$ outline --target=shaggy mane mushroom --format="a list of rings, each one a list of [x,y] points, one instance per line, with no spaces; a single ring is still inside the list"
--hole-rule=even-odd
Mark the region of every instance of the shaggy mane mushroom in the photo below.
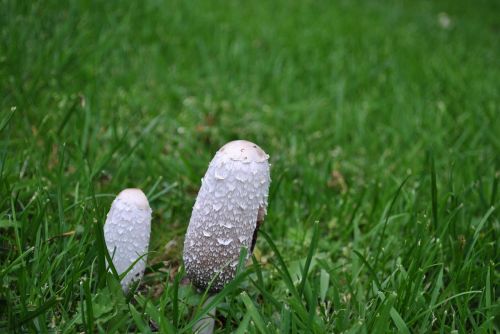
[[[270,177],[269,156],[256,144],[243,140],[236,140],[228,143],[220,148],[211,162],[205,175],[194,206],[185,239],[183,257],[187,274],[193,284],[198,288],[204,290],[209,288],[211,292],[218,292],[229,282],[234,278],[241,248],[244,247],[250,251],[247,258],[255,245],[258,226],[262,223],[266,212]]]
[[[106,245],[114,266],[119,274],[125,272],[138,258],[142,257],[126,275],[120,282],[125,293],[129,286],[133,281],[140,280],[143,276],[146,264],[146,256],[142,256],[147,253],[149,244],[151,224],[151,210],[146,195],[139,189],[124,189],[116,198],[112,204],[104,226],[104,234]]]

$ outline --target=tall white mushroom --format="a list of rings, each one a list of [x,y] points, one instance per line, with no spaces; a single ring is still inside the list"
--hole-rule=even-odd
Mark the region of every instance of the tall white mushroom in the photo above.
[[[137,262],[121,281],[122,288],[127,293],[129,285],[134,281],[141,279],[144,273],[146,262],[146,254],[148,250],[151,226],[151,215],[152,211],[145,195],[140,189],[124,189],[116,198],[112,204],[104,226],[104,235],[107,248],[118,274],[125,272],[136,260]]]
[[[235,275],[241,248],[245,246],[249,251],[247,256],[251,254],[255,241],[257,230],[266,213],[270,177],[269,156],[259,147],[255,144],[244,140],[236,140],[228,143],[220,148],[211,162],[205,175],[194,206],[185,239],[183,257],[187,275],[195,286],[203,290],[209,287],[211,292],[217,292],[233,279]]]

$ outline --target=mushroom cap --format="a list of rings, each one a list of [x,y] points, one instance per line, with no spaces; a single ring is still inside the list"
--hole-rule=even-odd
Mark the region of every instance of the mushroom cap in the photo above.
[[[117,197],[121,200],[130,204],[138,207],[142,209],[149,209],[149,203],[146,196],[143,192],[142,190],[135,188],[129,188],[122,191],[121,191]]]
[[[192,213],[185,239],[183,256],[187,275],[196,287],[204,290],[210,286],[210,292],[218,292],[226,284],[234,278],[241,248],[251,249],[253,236],[257,226],[257,220],[266,213],[268,193],[270,178],[269,156],[256,144],[243,140],[239,140],[228,143],[220,148],[210,163],[201,185]]]
[[[151,224],[151,210],[147,199],[144,193],[139,189],[125,189],[116,197],[112,204],[104,226],[104,235],[107,248],[118,274],[125,272],[138,258],[142,257],[126,275],[121,282],[123,290],[126,292],[131,282],[142,278],[146,264],[146,256],[143,255],[147,253],[149,244]]]
[[[221,147],[217,153],[222,158],[234,161],[251,162],[265,162],[270,158],[260,147],[253,143],[245,140],[236,140],[228,143]]]

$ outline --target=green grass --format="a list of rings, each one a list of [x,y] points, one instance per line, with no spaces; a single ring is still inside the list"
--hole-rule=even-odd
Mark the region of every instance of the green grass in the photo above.
[[[494,333],[500,330],[498,237],[499,233],[500,113],[500,7],[497,1],[268,1],[152,1],[135,2],[73,1],[0,1],[0,331],[7,332],[190,332],[194,322],[216,306],[216,331],[244,333],[269,332],[422,333]],[[203,297],[183,282],[182,243],[201,178],[217,148],[236,137],[255,141],[271,155],[272,177],[268,215],[251,262],[240,276],[204,307]],[[102,227],[114,195],[126,187],[140,187],[147,193],[154,212],[147,274],[137,292],[124,297],[116,277],[106,271]],[[452,23],[444,28],[446,14]]]

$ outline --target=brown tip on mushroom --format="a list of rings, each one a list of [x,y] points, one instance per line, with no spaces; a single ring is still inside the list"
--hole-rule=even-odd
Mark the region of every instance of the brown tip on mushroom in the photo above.
[[[248,161],[261,162],[268,160],[269,157],[260,147],[253,143],[245,140],[235,140],[224,145],[217,153],[227,156],[230,160]]]

